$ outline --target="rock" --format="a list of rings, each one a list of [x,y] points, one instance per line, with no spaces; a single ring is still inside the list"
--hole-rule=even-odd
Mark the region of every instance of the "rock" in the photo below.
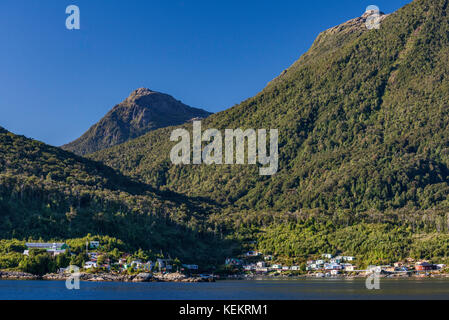
[[[0,271],[0,279],[7,280],[38,280],[42,278],[39,276],[23,272],[5,271]]]
[[[151,274],[149,273],[139,273],[137,276],[136,275],[132,281],[133,282],[150,282],[153,278]]]

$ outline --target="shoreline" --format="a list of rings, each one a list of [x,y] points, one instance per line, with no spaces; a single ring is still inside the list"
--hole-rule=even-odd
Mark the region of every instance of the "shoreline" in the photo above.
[[[131,283],[154,282],[176,282],[189,283],[214,282],[217,280],[224,281],[228,280],[241,281],[280,280],[291,281],[317,279],[341,280],[364,279],[370,276],[366,274],[350,275],[339,275],[327,277],[319,277],[315,274],[293,275],[248,275],[246,274],[207,278],[195,276],[189,276],[179,273],[173,273],[163,274],[157,273],[153,274],[147,273],[141,273],[133,275],[129,275],[113,273],[99,273],[95,274],[87,273],[80,273],[80,281],[87,282],[124,282]],[[65,281],[71,276],[68,274],[48,274],[40,276],[18,271],[0,271],[0,280],[28,280],[51,281]],[[382,279],[405,279],[409,280],[432,279],[449,279],[449,274],[430,274],[426,275],[406,274],[382,274],[378,276]]]
[[[136,283],[143,282],[182,282],[187,283],[210,282],[214,282],[215,278],[190,277],[180,273],[160,274],[141,273],[134,275],[129,275],[110,273],[100,273],[96,274],[86,273],[80,273],[79,280],[87,282],[132,282]],[[48,274],[41,276],[31,274],[23,272],[7,271],[0,271],[0,280],[29,280],[52,281],[65,281],[70,278],[70,274],[62,274],[58,273]]]

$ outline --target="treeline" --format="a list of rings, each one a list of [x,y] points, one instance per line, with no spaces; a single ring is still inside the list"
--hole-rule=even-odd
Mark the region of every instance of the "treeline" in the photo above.
[[[272,177],[259,177],[256,166],[173,166],[169,160],[170,151],[174,144],[169,139],[172,128],[162,129],[115,147],[100,151],[90,156],[126,174],[159,188],[164,188],[191,196],[206,197],[222,206],[253,210],[296,211],[300,209],[319,209],[330,212],[347,209],[357,213],[372,210],[383,211],[409,208],[413,211],[449,208],[449,88],[446,81],[449,69],[446,57],[449,51],[448,28],[446,17],[449,13],[444,1],[416,1],[383,19],[381,29],[368,31],[362,21],[347,23],[322,33],[310,50],[285,72],[257,95],[228,110],[212,115],[202,122],[203,129],[252,128],[279,128],[279,173]],[[190,130],[191,125],[183,125]]]

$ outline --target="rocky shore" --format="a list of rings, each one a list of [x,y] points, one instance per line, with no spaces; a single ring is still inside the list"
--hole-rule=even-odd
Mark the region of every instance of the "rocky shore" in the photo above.
[[[341,274],[329,276],[321,275],[314,273],[310,274],[295,275],[289,274],[275,274],[263,275],[251,274],[231,275],[223,277],[222,279],[231,280],[271,280],[275,279],[284,280],[317,279],[355,279],[360,278],[364,279],[371,275],[366,273],[350,274]],[[445,279],[449,278],[449,274],[445,273],[432,273],[426,274],[404,273],[399,273],[393,274],[384,273],[377,275],[381,278],[393,278],[397,279],[402,278],[413,279],[434,278]]]
[[[0,271],[0,280],[39,280],[42,278],[41,277],[27,273],[22,272],[4,271]]]
[[[81,273],[80,278],[81,281],[104,282],[208,282],[212,279],[206,279],[199,277],[189,277],[185,275],[180,273],[156,274],[145,273],[141,273],[134,275],[128,275],[113,273],[101,273],[95,274],[85,273]],[[67,274],[57,273],[59,274],[47,274],[42,277],[43,280],[65,280],[70,276]]]

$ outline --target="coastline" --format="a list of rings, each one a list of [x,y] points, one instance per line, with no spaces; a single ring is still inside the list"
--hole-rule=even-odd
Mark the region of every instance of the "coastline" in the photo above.
[[[96,274],[86,273],[80,273],[79,277],[80,281],[103,282],[182,282],[186,283],[209,282],[214,282],[215,278],[191,277],[179,273],[159,274],[141,273],[134,275],[127,275],[111,273],[100,273]],[[23,272],[7,271],[0,271],[0,280],[31,280],[54,281],[66,281],[71,276],[68,274],[54,273],[41,276],[31,274]]]
[[[132,282],[136,283],[143,282],[178,282],[189,283],[214,282],[217,280],[236,280],[240,281],[263,280],[282,280],[289,281],[313,279],[348,280],[355,279],[363,279],[370,275],[366,274],[347,275],[343,274],[329,277],[320,277],[316,274],[288,275],[279,274],[275,275],[250,275],[246,274],[207,278],[198,276],[189,276],[179,273],[169,273],[165,274],[157,273],[153,274],[147,273],[141,273],[133,275],[129,275],[114,273],[99,273],[95,274],[89,273],[81,273],[79,277],[80,281],[93,282]],[[66,281],[70,276],[69,274],[53,273],[40,276],[18,271],[0,271],[0,280],[24,280],[59,281]],[[431,279],[449,279],[449,274],[423,274],[419,275],[415,274],[380,274],[378,278],[389,279],[406,279],[410,280]]]

